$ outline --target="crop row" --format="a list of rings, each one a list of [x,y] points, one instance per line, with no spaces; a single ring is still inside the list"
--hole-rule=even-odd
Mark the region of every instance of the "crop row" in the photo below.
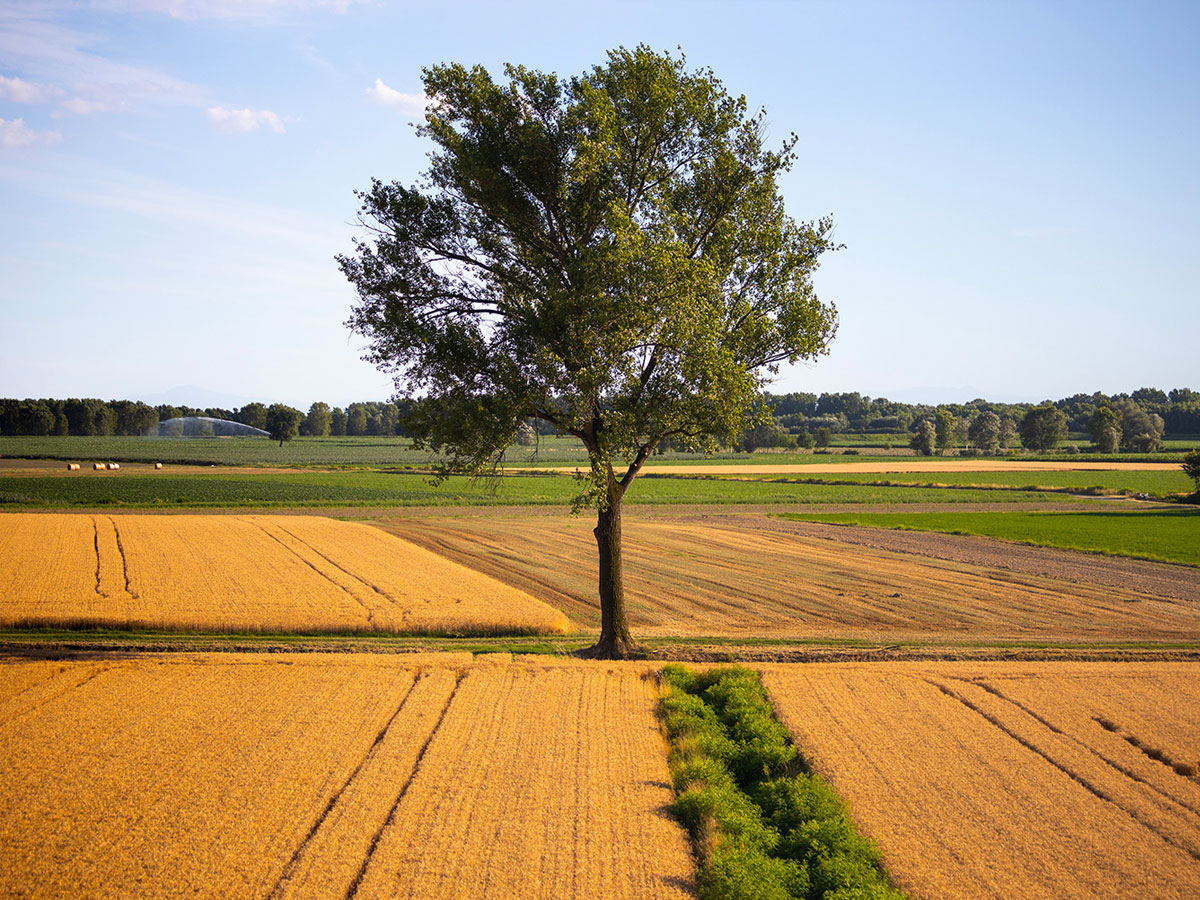
[[[490,481],[456,477],[435,485],[427,475],[377,472],[347,471],[333,472],[255,473],[183,475],[167,472],[114,474],[75,473],[69,476],[0,476],[0,504],[59,507],[127,506],[132,507],[407,505],[451,506],[468,505],[566,505],[579,490],[576,481],[569,475],[507,476]],[[636,481],[626,500],[635,504],[929,503],[1062,501],[1061,495],[1007,490],[830,485],[707,478],[658,477],[646,475]]]

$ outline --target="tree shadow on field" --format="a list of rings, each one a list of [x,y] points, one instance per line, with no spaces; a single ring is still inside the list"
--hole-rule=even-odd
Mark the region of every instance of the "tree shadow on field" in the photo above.
[[[32,647],[8,647],[0,650],[0,661],[14,659],[44,661],[106,661],[137,658],[146,655],[135,651]]]

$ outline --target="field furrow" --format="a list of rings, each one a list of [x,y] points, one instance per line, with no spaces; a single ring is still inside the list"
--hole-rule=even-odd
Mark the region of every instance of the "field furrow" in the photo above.
[[[10,515],[0,516],[0,625],[100,625],[133,628],[275,631],[561,633],[570,627],[564,614],[518,589],[368,526],[304,516]]]
[[[665,898],[690,896],[692,862],[684,834],[664,810],[671,799],[663,739],[656,722],[656,689],[636,669],[578,665],[474,667],[468,672],[373,854],[355,896],[359,898]]]
[[[354,770],[365,760],[364,771],[390,752],[386,739],[376,743],[421,668],[468,665],[469,657],[318,657],[280,661],[232,656],[116,662],[99,674],[91,664],[69,664],[76,687],[49,697],[19,718],[0,721],[0,780],[6,787],[0,795],[0,895],[15,897],[266,897],[280,880],[288,862],[326,809],[324,826],[344,828],[343,820],[370,813],[332,801],[355,787]],[[42,664],[5,662],[4,669]],[[393,798],[386,780],[378,789]]]
[[[453,669],[437,669],[421,675],[353,773],[312,826],[303,843],[294,853],[277,885],[270,894],[271,898],[352,897],[378,837],[398,803],[397,790],[402,794],[455,689],[458,675]]]
[[[1022,573],[996,565],[984,566],[932,559],[727,521],[718,527],[683,518],[669,521],[629,519],[624,526],[624,580],[631,623],[639,633],[659,636],[698,635],[788,638],[851,637],[885,640],[943,639],[1193,641],[1200,637],[1200,604],[1156,596],[1131,588]],[[393,519],[379,522],[381,528],[509,583],[563,609],[575,622],[598,625],[595,579],[595,541],[587,523],[561,515],[526,519],[491,516],[467,519]]]
[[[1072,701],[1055,688],[1072,684],[1098,698],[1121,688],[1124,672],[1165,685],[1196,674],[1194,666],[1166,664],[1113,666],[1078,664],[976,664],[971,667],[931,663],[876,667],[848,664],[764,668],[764,680],[784,721],[819,768],[845,796],[859,825],[879,843],[890,871],[904,887],[920,898],[1186,898],[1200,892],[1200,819],[1190,807],[1191,781],[1166,791],[1126,765],[1110,765],[1115,737],[1094,724],[1085,729]],[[1024,710],[982,683],[1003,685],[1037,683],[1047,694],[1029,699]],[[1134,705],[1147,719],[1160,714],[1143,698]],[[1198,716],[1194,707],[1186,716],[1194,731]]]

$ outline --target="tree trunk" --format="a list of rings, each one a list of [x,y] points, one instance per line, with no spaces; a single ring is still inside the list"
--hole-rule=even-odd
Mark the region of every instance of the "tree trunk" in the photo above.
[[[621,495],[610,489],[608,506],[599,511],[595,534],[599,552],[599,590],[601,610],[601,633],[598,643],[587,651],[586,655],[597,658],[616,659],[629,657],[636,648],[630,636],[627,624],[622,573],[621,540]]]

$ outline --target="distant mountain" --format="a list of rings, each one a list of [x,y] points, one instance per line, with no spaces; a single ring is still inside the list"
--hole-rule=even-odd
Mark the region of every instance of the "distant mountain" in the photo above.
[[[193,385],[175,386],[164,392],[142,394],[131,398],[155,406],[159,405],[184,406],[201,409],[211,408],[236,409],[255,401],[255,398],[217,392]]]
[[[983,389],[971,387],[917,387],[908,389],[892,390],[882,390],[877,393],[864,391],[865,395],[873,397],[885,397],[889,400],[912,405],[921,405],[936,406],[940,404],[960,403],[964,404],[979,398],[995,403],[1015,404],[1028,403],[1036,404],[1048,399],[1059,399],[1042,396],[1020,395],[998,395]]]

